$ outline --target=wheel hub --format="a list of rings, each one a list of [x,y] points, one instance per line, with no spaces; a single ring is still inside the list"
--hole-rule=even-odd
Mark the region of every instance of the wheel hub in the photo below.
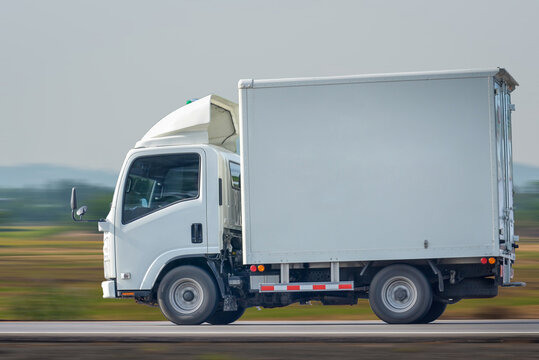
[[[401,276],[395,276],[384,283],[382,290],[382,300],[385,307],[392,312],[402,313],[411,309],[417,303],[418,293],[415,284],[408,278]]]
[[[196,280],[186,278],[176,280],[171,287],[171,291],[169,293],[169,297],[170,303],[174,309],[176,311],[183,314],[192,314],[198,310],[204,301],[204,293],[200,284]]]
[[[193,300],[194,299],[194,295],[192,291],[188,290],[183,293],[183,299],[189,302]]]
[[[406,290],[402,288],[400,288],[395,291],[395,298],[396,300],[401,302],[405,300],[408,296],[408,294]]]

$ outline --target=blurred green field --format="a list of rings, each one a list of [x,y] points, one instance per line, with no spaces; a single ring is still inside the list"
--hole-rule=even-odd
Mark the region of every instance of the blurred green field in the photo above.
[[[165,320],[159,309],[137,304],[131,299],[120,300],[102,299],[100,284],[103,280],[102,259],[102,239],[100,234],[67,231],[64,227],[35,226],[31,227],[0,227],[0,320]],[[527,288],[503,288],[497,298],[465,300],[450,306],[442,318],[448,319],[467,318],[539,318],[539,238],[526,237],[521,239],[521,245],[517,253],[517,264],[515,268],[515,281],[527,281]],[[327,320],[339,320],[376,319],[366,300],[360,300],[356,306],[322,306],[316,303],[309,305],[296,305],[274,309],[248,309],[242,320],[310,319]]]

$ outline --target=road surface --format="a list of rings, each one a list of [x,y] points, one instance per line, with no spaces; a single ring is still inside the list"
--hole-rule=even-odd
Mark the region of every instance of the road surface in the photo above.
[[[117,342],[235,342],[350,342],[359,343],[390,342],[461,341],[492,342],[526,342],[539,343],[539,320],[460,320],[458,321],[438,321],[432,324],[422,325],[389,325],[379,321],[239,321],[233,324],[224,326],[215,326],[206,324],[197,326],[177,326],[169,322],[89,321],[41,322],[20,322],[0,321],[0,341],[85,342],[94,341]]]

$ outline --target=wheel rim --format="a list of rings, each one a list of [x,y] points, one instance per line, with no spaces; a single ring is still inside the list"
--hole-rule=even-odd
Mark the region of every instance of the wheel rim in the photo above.
[[[382,289],[382,300],[387,309],[399,313],[405,312],[412,308],[417,301],[417,289],[414,283],[408,278],[400,276],[396,276],[389,279],[384,285]]]
[[[169,293],[169,297],[170,303],[174,309],[176,311],[183,314],[190,314],[199,309],[203,302],[204,298],[204,293],[200,284],[194,280],[189,278],[183,278],[174,282]]]

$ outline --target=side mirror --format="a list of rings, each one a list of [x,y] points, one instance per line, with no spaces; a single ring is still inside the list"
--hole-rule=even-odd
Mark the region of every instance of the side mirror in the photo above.
[[[71,210],[74,211],[77,207],[76,189],[75,187],[72,188],[71,197],[71,202],[70,200]]]
[[[76,188],[74,187],[72,188],[70,205],[71,207],[71,213],[73,221],[78,222],[95,222],[106,221],[102,219],[82,220],[82,216],[86,214],[88,208],[87,206],[83,206],[76,210],[77,208],[77,203]],[[76,215],[79,217],[78,220],[75,216]]]
[[[86,207],[88,206],[83,206],[77,210],[76,215],[80,217],[81,217],[86,213],[88,208]]]

